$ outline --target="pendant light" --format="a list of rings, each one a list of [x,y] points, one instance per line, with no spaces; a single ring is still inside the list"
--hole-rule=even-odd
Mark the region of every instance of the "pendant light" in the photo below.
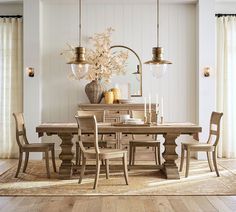
[[[153,47],[152,52],[153,56],[152,60],[150,60],[144,63],[144,64],[148,64],[150,66],[150,70],[151,70],[154,77],[158,78],[162,76],[167,71],[167,67],[169,64],[173,64],[171,62],[163,59],[163,48],[161,47],[159,47],[159,14],[160,2],[161,1],[157,0],[157,47]]]
[[[82,9],[82,0],[79,0],[79,46],[77,47],[75,47],[75,56],[74,60],[68,63],[69,65],[70,63],[72,72],[77,79],[81,79],[85,77],[88,71],[89,63],[90,62],[86,61],[85,55],[86,49],[83,47],[82,46]]]

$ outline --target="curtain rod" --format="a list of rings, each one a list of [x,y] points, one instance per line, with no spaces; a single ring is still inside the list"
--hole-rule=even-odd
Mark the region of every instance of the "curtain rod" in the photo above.
[[[22,18],[22,15],[0,15],[0,18]]]
[[[236,16],[236,14],[215,14],[216,17],[231,16]]]

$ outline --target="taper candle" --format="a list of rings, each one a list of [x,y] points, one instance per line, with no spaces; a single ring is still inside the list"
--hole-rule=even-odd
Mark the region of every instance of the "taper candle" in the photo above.
[[[147,114],[146,109],[146,97],[144,97],[144,116],[145,118]]]
[[[151,113],[151,94],[149,94],[149,113]]]
[[[164,113],[164,101],[162,96],[161,101],[161,117],[163,117]]]

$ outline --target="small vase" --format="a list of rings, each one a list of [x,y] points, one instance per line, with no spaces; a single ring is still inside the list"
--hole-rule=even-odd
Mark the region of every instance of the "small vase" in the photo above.
[[[114,95],[112,91],[109,91],[105,92],[104,99],[105,97],[105,103],[108,104],[113,104],[114,99]]]
[[[95,104],[96,104],[100,103],[103,97],[103,93],[104,89],[102,85],[99,80],[93,80],[85,86],[85,92],[87,95],[90,102],[90,103]]]

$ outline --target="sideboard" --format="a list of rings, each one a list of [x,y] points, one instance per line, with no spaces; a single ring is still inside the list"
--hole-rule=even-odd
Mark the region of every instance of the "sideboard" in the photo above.
[[[131,110],[140,111],[144,110],[144,104],[137,103],[133,103],[131,104],[79,104],[78,107],[79,110],[90,111],[96,111],[101,110],[105,111],[105,122],[113,123],[114,122],[119,122],[120,120],[120,116],[123,115],[127,114],[131,115]],[[120,148],[127,149],[129,144],[129,140],[133,139],[132,138],[132,135],[128,134],[121,134],[118,133],[114,134],[106,135],[103,137],[107,140],[111,140],[112,141],[116,140],[118,144],[115,145],[119,147]],[[154,135],[145,134],[147,135],[140,135],[136,136],[136,140],[137,139],[147,140],[154,139]],[[155,112],[156,105],[152,104],[151,106],[152,112]],[[147,111],[148,109],[148,103],[147,105]]]

